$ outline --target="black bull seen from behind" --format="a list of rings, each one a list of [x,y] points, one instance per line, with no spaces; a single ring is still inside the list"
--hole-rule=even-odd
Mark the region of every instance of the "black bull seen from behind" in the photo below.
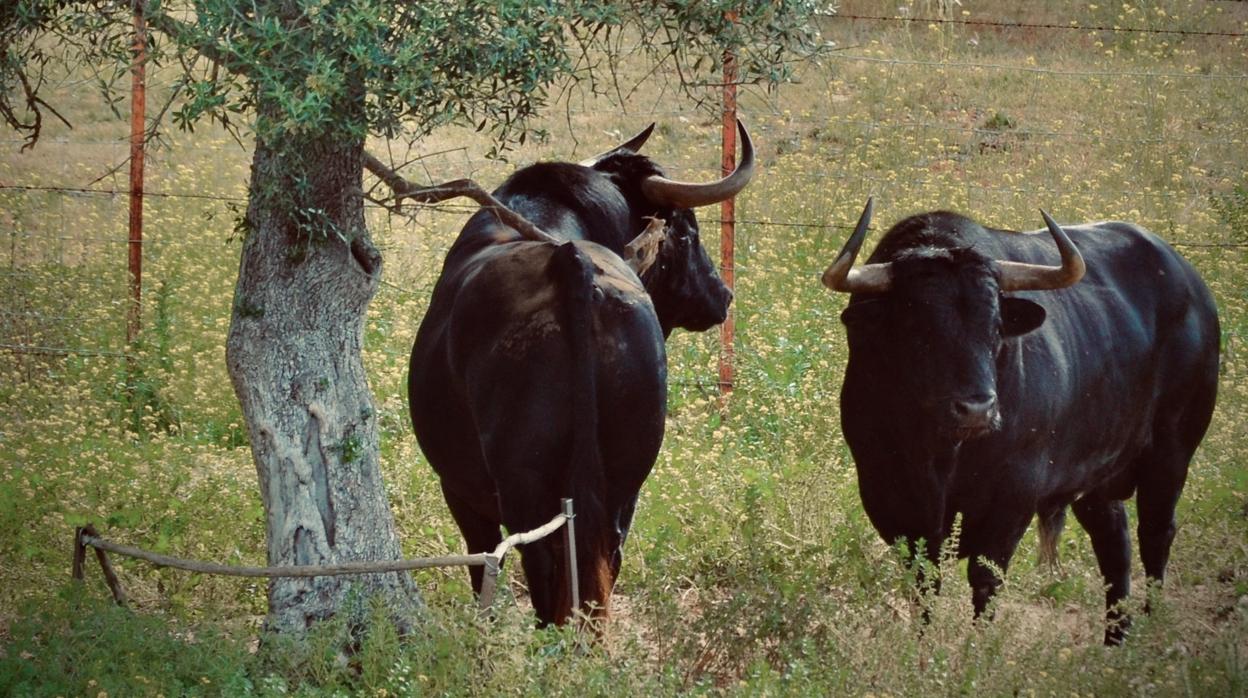
[[[872,213],[869,201],[854,233],[822,280],[831,289],[852,294],[842,315],[850,349],[840,402],[843,432],[855,462],[861,499],[871,521],[886,542],[907,541],[913,554],[935,560],[959,513],[962,518],[958,555],[966,558],[975,614],[983,614],[1001,582],[992,567],[1005,570],[1032,517],[1038,514],[1042,553],[1053,554],[1068,505],[1088,533],[1106,586],[1106,644],[1121,642],[1129,620],[1118,603],[1129,594],[1131,550],[1124,499],[1137,495],[1139,552],[1149,581],[1162,582],[1176,530],[1175,510],[1192,457],[1210,422],[1216,396],[1220,333],[1213,297],[1194,269],[1160,238],[1129,222],[1105,222],[1061,227],[1044,213],[1048,232],[1019,233],[990,229],[960,215],[941,211],[908,217],[887,232],[865,265],[853,267]]]
[[[655,460],[664,433],[667,379],[665,339],[676,326],[700,332],[724,321],[731,297],[702,246],[692,208],[719,202],[736,195],[752,177],[755,155],[747,132],[741,125],[742,157],[735,171],[716,183],[692,184],[666,179],[653,161],[637,153],[651,129],[610,151],[583,163],[547,162],[517,170],[493,195],[504,206],[540,230],[527,239],[487,208],[471,217],[448,253],[411,353],[408,399],[417,440],[439,478],[446,502],[472,553],[490,550],[501,540],[500,525],[514,532],[535,528],[560,511],[560,498],[575,499],[577,569],[582,608],[572,610],[562,535],[524,545],[521,557],[534,608],[541,623],[564,623],[574,611],[605,615],[640,488]],[[473,588],[480,593],[481,569],[472,568]]]

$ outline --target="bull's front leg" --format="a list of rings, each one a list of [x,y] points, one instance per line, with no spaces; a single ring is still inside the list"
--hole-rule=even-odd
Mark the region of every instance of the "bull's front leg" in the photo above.
[[[965,524],[962,555],[968,558],[968,582],[971,588],[974,613],[975,618],[992,618],[991,602],[1003,582],[1002,578],[1017,547],[1023,536],[1032,517],[1031,511],[1024,508],[1001,505],[994,515],[982,520]]]

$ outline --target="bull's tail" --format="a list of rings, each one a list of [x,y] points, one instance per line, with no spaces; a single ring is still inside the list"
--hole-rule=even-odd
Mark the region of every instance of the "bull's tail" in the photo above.
[[[564,496],[571,497],[574,502],[579,594],[583,608],[595,607],[595,615],[606,617],[613,580],[610,569],[609,530],[606,480],[598,436],[599,423],[593,329],[594,265],[574,243],[568,241],[555,250],[553,265],[560,285],[571,352],[571,448],[566,472]],[[572,610],[567,571],[563,570],[559,577],[560,592],[557,596],[555,619],[567,618]],[[559,565],[565,564],[566,554],[561,554]]]
[[[1059,567],[1058,548],[1058,543],[1065,524],[1066,508],[1063,504],[1037,513],[1038,543],[1038,557],[1040,563],[1053,567]]]

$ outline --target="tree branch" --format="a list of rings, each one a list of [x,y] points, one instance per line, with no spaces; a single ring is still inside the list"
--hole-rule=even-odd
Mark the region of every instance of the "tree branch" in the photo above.
[[[222,66],[232,74],[248,78],[254,77],[250,68],[255,68],[235,59],[209,38],[204,41],[192,41],[196,29],[195,25],[170,16],[165,11],[145,13],[145,20],[149,27],[167,35],[179,45],[192,49],[200,55],[214,64]]]
[[[21,86],[26,108],[31,115],[31,121],[23,122],[20,117],[4,99],[0,99],[0,115],[9,126],[20,133],[25,132],[24,138],[25,142],[21,147],[22,151],[32,148],[38,140],[41,134],[43,121],[43,108],[60,120],[65,126],[72,129],[73,125],[60,113],[37,94],[39,88],[31,86],[28,75],[19,67],[15,74]]]
[[[452,198],[465,197],[474,200],[484,208],[491,211],[501,223],[517,230],[525,239],[543,242],[557,242],[556,238],[542,230],[500,202],[471,179],[459,179],[427,187],[423,187],[410,182],[369,153],[363,152],[363,163],[365,167],[394,191],[396,203],[404,199],[409,199],[417,203],[428,204],[438,203]]]

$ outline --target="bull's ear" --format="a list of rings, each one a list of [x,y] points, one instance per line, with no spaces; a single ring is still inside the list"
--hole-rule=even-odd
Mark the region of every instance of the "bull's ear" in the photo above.
[[[1010,337],[1022,335],[1037,329],[1044,321],[1046,317],[1046,310],[1037,303],[1022,298],[1004,297],[1000,303],[1000,310],[1002,321],[1002,336]]]
[[[847,326],[871,324],[879,321],[884,311],[884,303],[877,299],[860,300],[849,304],[842,312],[840,317],[843,324]]]

